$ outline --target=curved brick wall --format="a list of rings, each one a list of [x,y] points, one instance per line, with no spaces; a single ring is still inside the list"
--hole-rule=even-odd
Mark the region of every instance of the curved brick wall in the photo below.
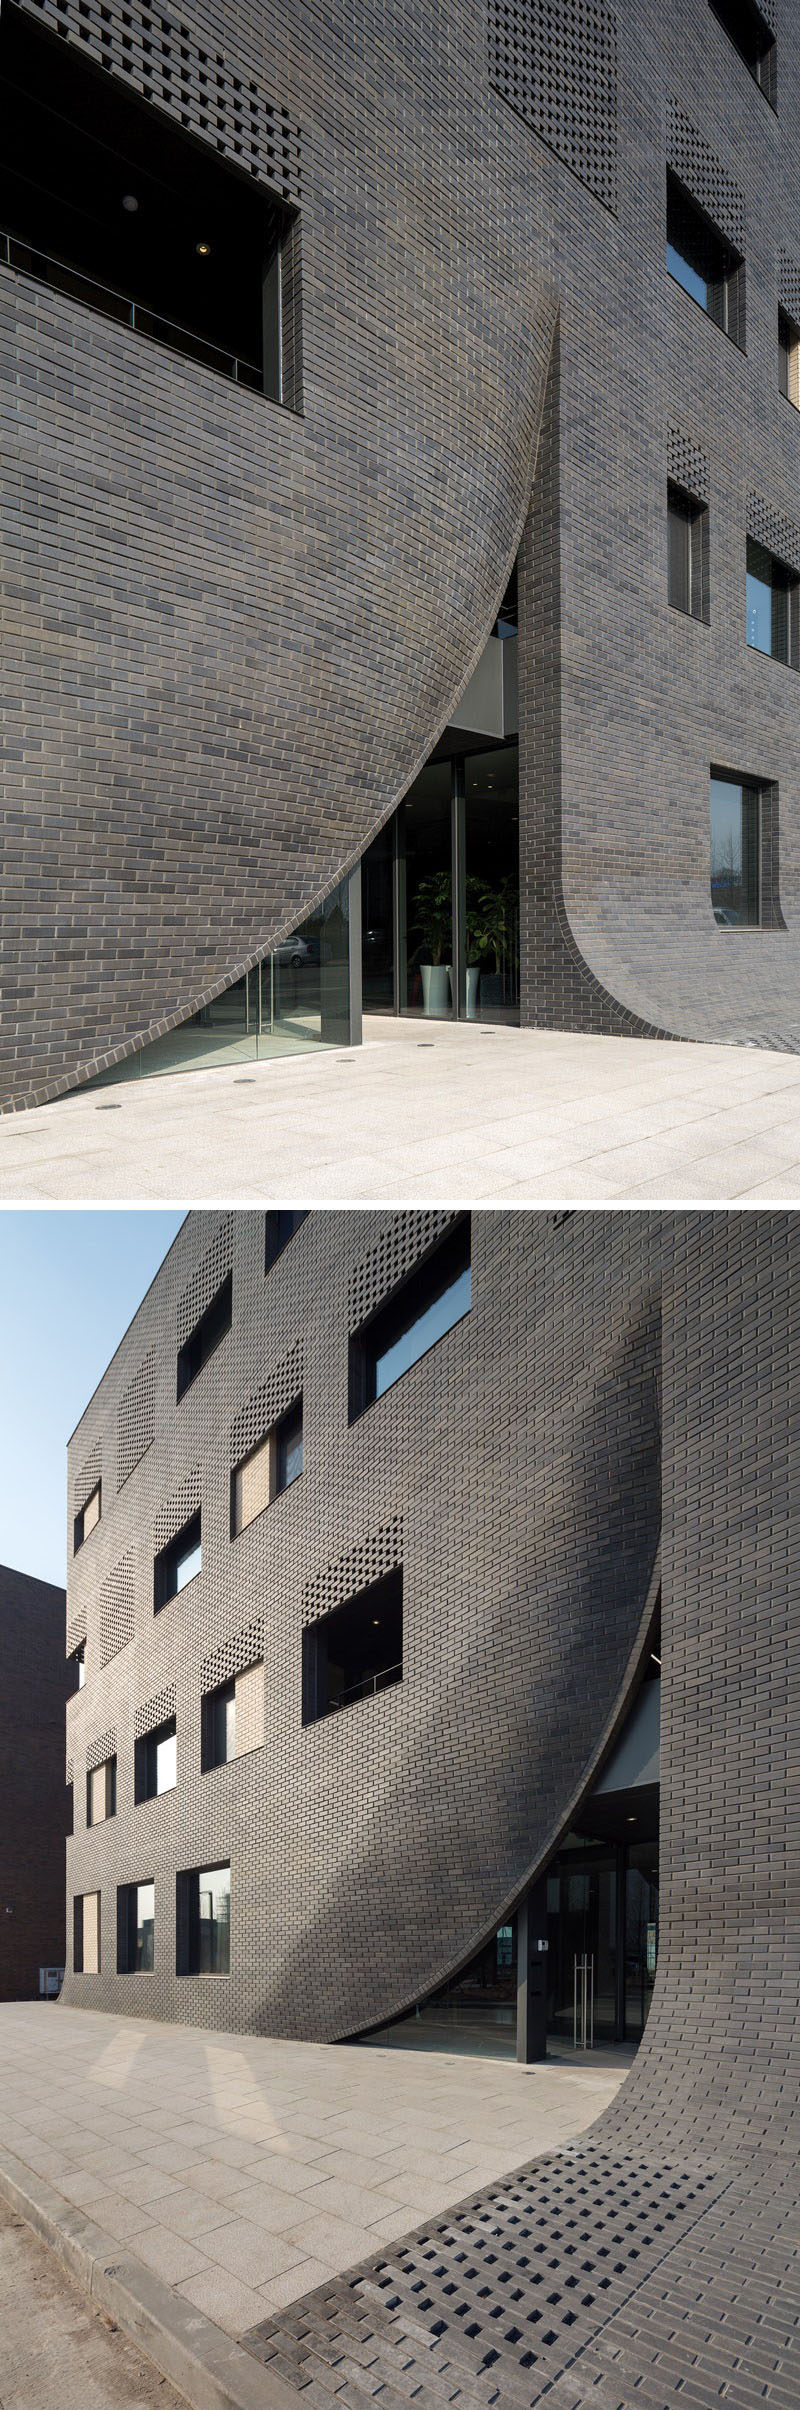
[[[562,1826],[630,1687],[651,1592],[660,1526],[658,1399],[659,1217],[603,1215],[473,1215],[473,1303],[469,1316],[352,1428],[347,1423],[347,1328],[384,1295],[445,1215],[315,1214],[265,1278],[263,1215],[190,1216],[84,1416],[70,1447],[70,1515],[101,1476],[104,1516],[70,1566],[69,1644],[86,1635],[87,1682],[69,1706],[69,1753],[75,1768],[75,1837],[70,1846],[69,1892],[102,1889],[103,1963],[100,1977],[67,1975],[65,1997],[84,2004],[317,2038],[347,2034],[390,2016],[468,1958]],[[404,1674],[403,1683],[305,1730],[301,1722],[301,1630],[308,1617],[403,1556]],[[302,1478],[238,1538],[229,1539],[230,1466],[295,1393],[302,1361],[306,1461]],[[175,1872],[231,1856],[232,1976],[212,1983],[175,1975]],[[264,1651],[267,1702],[264,1746],[210,1774],[200,1775],[200,1692]],[[115,1885],[156,1876],[156,1972],[116,1977]],[[234,1327],[177,1408],[176,1348],[232,1263]],[[133,1808],[133,1738],[175,1710],[178,1729],[178,1789]],[[203,1571],[155,1620],[153,1555],[202,1501]],[[100,1740],[118,1754],[118,1813],[111,1823],[85,1831],[85,1767]]]

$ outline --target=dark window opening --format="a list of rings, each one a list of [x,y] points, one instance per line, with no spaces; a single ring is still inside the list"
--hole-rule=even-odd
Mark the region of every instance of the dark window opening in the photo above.
[[[230,1518],[231,1539],[235,1539],[284,1491],[290,1487],[303,1471],[303,1403],[302,1395],[231,1472]]]
[[[746,628],[748,645],[796,669],[800,666],[800,577],[755,540],[748,538],[746,553]]]
[[[136,1741],[134,1759],[134,1796],[136,1805],[176,1788],[177,1780],[177,1754],[176,1721],[174,1716]]]
[[[85,1687],[86,1679],[86,1642],[82,1641],[72,1652],[69,1661],[74,1668],[76,1677],[75,1686],[76,1690],[80,1690]]]
[[[201,1515],[199,1510],[159,1553],[154,1560],[154,1612],[160,1612],[187,1584],[201,1569]]]
[[[518,567],[516,559],[502,600],[493,632],[496,637],[502,639],[518,636]]]
[[[471,1305],[471,1218],[463,1215],[366,1323],[349,1338],[349,1420],[353,1420],[386,1391],[467,1314]]]
[[[708,582],[708,509],[671,481],[668,485],[668,599],[672,607],[705,622],[709,619]]]
[[[117,1793],[117,1756],[112,1756],[101,1765],[87,1772],[87,1788],[86,1817],[87,1827],[92,1827],[116,1815]]]
[[[720,927],[754,927],[760,923],[761,795],[758,787],[731,774],[713,772],[710,785],[711,849],[711,893],[715,920]]]
[[[176,1919],[176,1971],[178,1975],[195,1974],[230,1974],[230,1867],[229,1863],[212,1868],[182,1873],[177,1876]]]
[[[716,228],[669,170],[667,176],[667,264],[670,274],[741,350],[745,348],[745,280],[743,259]]]
[[[154,1880],[117,1887],[117,1972],[121,1974],[132,1972],[149,1972],[154,1970]]]
[[[306,1628],[303,1633],[303,1722],[305,1726],[403,1680],[403,1573],[399,1566]]]
[[[0,98],[4,131],[0,186],[0,260],[272,399],[281,400],[281,251],[296,221],[280,201],[81,55],[13,9],[3,11],[0,33]]]
[[[800,328],[785,310],[779,310],[779,379],[780,391],[796,408],[800,409]]]
[[[756,82],[773,107],[777,109],[777,45],[774,33],[754,0],[709,0],[712,10]]]
[[[231,1680],[204,1696],[201,1703],[201,1771],[205,1773],[231,1761],[236,1753],[236,1681]]]
[[[181,1399],[230,1329],[232,1320],[232,1273],[229,1273],[180,1350],[177,1359],[177,1401]]]
[[[275,1491],[277,1496],[289,1488],[303,1471],[303,1435],[302,1400],[282,1418],[276,1429],[275,1438]]]
[[[101,1894],[97,1891],[84,1895],[75,1895],[73,1905],[73,1966],[76,1973],[99,1973],[101,1968]]]
[[[265,1272],[271,1269],[308,1216],[308,1209],[273,1209],[265,1213]]]
[[[74,1520],[73,1531],[73,1545],[74,1553],[78,1552],[91,1532],[98,1524],[101,1518],[101,1483],[98,1482],[92,1491]]]

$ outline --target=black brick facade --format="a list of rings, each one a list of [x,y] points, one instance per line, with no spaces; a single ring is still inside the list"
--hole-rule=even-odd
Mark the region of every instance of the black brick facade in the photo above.
[[[526,521],[520,635],[523,1020],[800,1044],[798,694],[795,674],[745,646],[746,531],[798,558],[800,416],[778,392],[778,303],[797,314],[800,285],[800,23],[788,0],[776,7],[778,113],[750,76],[707,0],[500,5],[500,0],[447,0],[432,13],[374,0],[354,11],[293,0],[274,16],[245,0],[191,0],[153,52],[143,9],[11,0],[300,212],[283,279],[290,408],[270,404],[7,267],[0,267],[3,482],[3,1102],[41,1101],[158,1034],[230,982],[332,889],[403,794],[446,723],[491,626]],[[709,897],[708,775],[712,762],[760,781],[769,798],[766,925],[756,932],[716,927]],[[669,164],[745,256],[747,351],[728,339],[665,274],[665,178]],[[709,625],[667,607],[666,481],[676,460],[702,462],[710,516]]]
[[[0,2000],[39,1996],[39,1968],[65,1966],[65,1859],[68,1807],[64,1778],[64,1713],[72,1678],[64,1660],[64,1590],[0,1565],[0,1957]]]

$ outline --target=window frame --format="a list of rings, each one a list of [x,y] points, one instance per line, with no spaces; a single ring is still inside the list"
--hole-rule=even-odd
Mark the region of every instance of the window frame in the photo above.
[[[241,1537],[284,1495],[293,1488],[305,1469],[305,1426],[303,1392],[302,1388],[281,1415],[230,1469],[230,1537],[232,1543]],[[238,1482],[242,1472],[265,1450],[267,1461],[267,1495],[263,1504],[243,1521],[237,1520]],[[280,1452],[286,1429],[293,1422],[298,1426],[303,1461],[290,1481],[279,1482]]]
[[[668,276],[711,324],[715,325],[740,352],[746,354],[746,258],[722,232],[674,170],[668,166],[666,176],[666,267]],[[694,266],[688,250],[682,247],[682,238],[675,226],[676,214],[683,217],[684,229],[697,236],[699,246],[710,241],[718,253],[717,272],[713,274]],[[670,252],[706,285],[707,299],[704,303],[671,265]]]
[[[232,1905],[233,1897],[231,1858],[212,1864],[180,1870],[176,1877],[176,1978],[193,1977],[197,1980],[214,1979],[230,1980],[232,1973]],[[228,1940],[228,1965],[223,1967],[200,1967],[200,1940],[202,1921],[199,1914],[200,1884],[203,1875],[211,1876],[227,1872],[229,1911],[227,1928]]]
[[[351,1426],[386,1396],[455,1331],[468,1316],[473,1306],[471,1213],[460,1213],[422,1254],[365,1319],[348,1336],[348,1421]],[[455,1287],[465,1271],[470,1272],[469,1300],[453,1320],[404,1365],[379,1394],[376,1387],[378,1362],[427,1309],[423,1303],[417,1313],[404,1314],[403,1302],[429,1291],[428,1307]],[[452,1279],[437,1291],[434,1278],[435,1266],[447,1255],[455,1266]],[[397,1333],[380,1352],[376,1347],[375,1333],[384,1325]]]
[[[202,1510],[199,1506],[195,1511],[154,1557],[153,1604],[154,1615],[160,1613],[187,1589],[202,1572]],[[171,1588],[166,1588],[170,1564],[174,1561],[176,1573],[179,1564],[194,1552],[194,1547],[200,1547],[201,1561],[183,1583],[174,1582]],[[192,1543],[188,1542],[187,1535],[196,1530],[196,1540]],[[178,1554],[183,1543],[182,1554]]]
[[[302,1725],[304,1729],[329,1720],[332,1716],[373,1701],[384,1690],[402,1686],[405,1676],[406,1601],[403,1563],[361,1586],[322,1615],[314,1618],[303,1627],[301,1639],[302,1663]],[[367,1627],[378,1620],[375,1614],[376,1605],[399,1622],[400,1657],[346,1687],[337,1699],[331,1700],[329,1693],[329,1637],[357,1607],[362,1609]]]
[[[233,1311],[233,1273],[231,1268],[224,1278],[178,1351],[176,1371],[176,1403],[180,1404],[224,1341],[232,1327]],[[220,1319],[220,1307],[223,1300],[222,1315],[227,1310],[227,1319]]]
[[[794,410],[800,412],[800,325],[784,305],[779,302],[778,315],[779,376],[779,391]],[[784,377],[784,358],[785,362],[785,382]]]
[[[117,1975],[152,1975],[156,1970],[155,1928],[156,1922],[155,1875],[134,1880],[117,1886]],[[140,1929],[138,1921],[138,1893],[151,1889],[153,1893],[153,1950],[152,1965],[135,1963],[136,1937]]]
[[[762,542],[748,534],[746,538],[746,583],[752,577],[770,590],[770,644],[768,649],[752,640],[749,631],[749,598],[746,602],[746,640],[748,649],[795,671],[800,670],[800,573]],[[751,557],[756,552],[769,567],[769,576],[758,578],[758,569]]]
[[[73,1898],[73,1973],[78,1974],[100,1975],[102,1968],[102,1890],[98,1887],[86,1894],[74,1893]],[[84,1930],[84,1907],[86,1899],[97,1899],[97,1967],[88,1969],[85,1965]]]
[[[73,1557],[77,1554],[100,1525],[102,1518],[102,1475],[93,1485],[84,1502],[73,1521]],[[95,1497],[98,1499],[98,1512],[96,1518],[86,1531],[85,1526],[85,1516]]]
[[[138,1806],[167,1796],[177,1789],[177,1718],[175,1712],[144,1734],[136,1736],[134,1744],[134,1804]],[[175,1780],[159,1786],[158,1779],[158,1751],[165,1741],[175,1739]],[[150,1787],[151,1768],[155,1776],[155,1787]]]
[[[710,621],[708,585],[709,523],[709,506],[670,476],[667,481],[667,590],[669,607],[701,624],[708,625]],[[686,528],[686,588],[688,599],[684,604],[674,592],[672,530],[679,518]]]
[[[93,1830],[115,1817],[117,1810],[117,1757],[115,1752],[97,1766],[92,1768],[87,1768],[86,1779],[86,1828]],[[105,1774],[105,1808],[103,1817],[95,1817],[92,1812],[93,1776],[102,1772]]]
[[[725,909],[715,905],[711,877],[713,856],[709,847],[709,876],[711,904],[715,927],[723,931],[730,928],[736,936],[757,936],[765,926],[770,925],[765,914],[765,887],[764,864],[765,832],[765,790],[763,784],[734,769],[725,769],[713,763],[710,770],[709,811],[711,815],[712,795],[711,790],[715,784],[738,787],[741,791],[742,827],[741,845],[743,858],[745,850],[744,817],[747,801],[753,806],[756,816],[756,835],[755,852],[757,887],[757,914],[755,918],[735,924],[719,919],[718,912]]]

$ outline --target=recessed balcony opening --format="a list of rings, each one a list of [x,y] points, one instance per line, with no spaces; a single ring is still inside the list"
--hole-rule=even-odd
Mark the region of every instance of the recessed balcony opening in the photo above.
[[[773,30],[755,0],[709,0],[712,10],[756,82],[773,107],[777,108],[777,44]]]
[[[303,1630],[303,1724],[309,1724],[361,1701],[403,1679],[403,1568],[397,1568]]]
[[[38,28],[15,7],[3,11],[0,29],[0,100],[4,129],[0,181],[0,262],[49,284],[112,319],[274,400],[282,400],[280,252],[295,220],[280,201],[83,57],[71,45]]]

